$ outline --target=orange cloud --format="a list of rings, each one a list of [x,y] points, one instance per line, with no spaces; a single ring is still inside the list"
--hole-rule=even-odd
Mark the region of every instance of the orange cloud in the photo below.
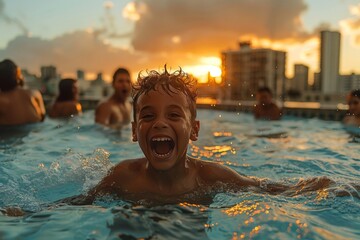
[[[198,60],[197,56],[188,55],[184,53],[171,53],[167,54],[161,53],[140,53],[127,49],[121,49],[105,43],[91,32],[87,31],[77,31],[72,33],[68,33],[51,40],[46,40],[35,37],[20,36],[10,41],[7,47],[0,51],[0,59],[8,58],[12,59],[20,66],[38,74],[41,66],[46,65],[53,65],[57,66],[59,72],[66,73],[75,73],[77,69],[81,69],[87,72],[103,72],[110,75],[118,66],[124,66],[135,72],[148,69],[156,68],[161,69],[165,63],[176,68],[188,64],[195,64]]]
[[[301,15],[307,8],[303,0],[294,0],[290,1],[274,0],[265,1],[257,0],[250,1],[186,0],[174,0],[170,1],[162,0],[153,1],[149,0],[136,1],[146,6],[147,11],[143,11],[136,22],[132,42],[134,48],[138,50],[151,52],[164,51],[175,52],[183,51],[195,53],[216,53],[225,48],[234,46],[236,40],[242,36],[250,34],[258,38],[268,38],[274,41],[280,41],[294,39],[298,41],[302,41],[314,36],[314,33],[308,33],[304,30],[301,19]],[[174,44],[173,36],[177,36],[182,41]]]

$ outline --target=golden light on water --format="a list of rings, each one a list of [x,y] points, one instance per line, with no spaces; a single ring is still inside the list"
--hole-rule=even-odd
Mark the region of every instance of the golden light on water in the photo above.
[[[248,219],[243,222],[247,226],[256,224],[254,216],[262,214],[269,214],[270,207],[268,204],[264,203],[255,203],[249,200],[245,200],[241,202],[232,207],[222,211],[224,213],[228,216],[231,217],[235,217],[239,215],[243,215],[248,216]],[[233,235],[232,239],[241,239],[254,237],[262,228],[262,226],[260,225],[256,225],[247,233],[240,233],[234,232]]]
[[[184,207],[190,207],[197,208],[199,211],[204,212],[202,211],[206,211],[209,209],[203,205],[198,204],[194,204],[186,202],[181,202],[183,203],[179,203],[179,206]]]
[[[316,201],[320,201],[328,198],[329,196],[329,191],[325,189],[324,191],[324,189],[317,192],[316,200],[315,198]]]
[[[263,211],[257,211],[259,206],[259,203],[253,203],[252,201],[246,200],[245,200],[234,206],[225,210],[222,212],[229,216],[235,216],[239,215],[244,214],[251,216],[257,215],[258,214]],[[246,224],[246,221],[245,222]]]
[[[222,136],[228,137],[232,136],[232,133],[230,132],[213,132],[213,136],[216,137],[224,137]]]

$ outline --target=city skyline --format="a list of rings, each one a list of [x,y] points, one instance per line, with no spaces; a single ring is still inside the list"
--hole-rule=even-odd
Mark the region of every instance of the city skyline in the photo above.
[[[360,67],[355,60],[360,58],[360,25],[355,23],[360,20],[360,4],[356,0],[303,1],[299,0],[286,2],[276,0],[268,1],[253,1],[251,5],[246,1],[190,1],[152,1],[148,0],[138,1],[79,1],[75,4],[67,0],[54,4],[42,0],[32,1],[16,0],[10,1],[0,0],[0,27],[6,32],[0,36],[0,59],[11,58],[21,67],[38,74],[42,65],[54,65],[63,76],[75,75],[78,68],[93,76],[102,71],[106,80],[118,66],[128,67],[135,76],[140,69],[161,68],[166,62],[173,70],[180,66],[197,77],[206,76],[209,70],[213,76],[219,75],[220,59],[221,51],[237,48],[238,41],[251,40],[254,47],[270,48],[287,52],[286,76],[292,77],[293,66],[297,63],[308,65],[310,69],[310,77],[314,71],[319,71],[319,30],[339,30],[342,38],[341,43],[340,74],[360,73]],[[326,6],[327,11],[323,11]]]

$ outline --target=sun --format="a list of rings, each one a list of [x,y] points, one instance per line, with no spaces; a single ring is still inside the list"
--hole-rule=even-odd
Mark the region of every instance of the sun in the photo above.
[[[221,82],[221,60],[217,57],[204,57],[200,59],[199,64],[193,65],[184,65],[183,70],[195,76],[199,81],[199,83],[206,83],[208,80],[209,75],[211,76],[210,77],[214,78],[216,82]]]

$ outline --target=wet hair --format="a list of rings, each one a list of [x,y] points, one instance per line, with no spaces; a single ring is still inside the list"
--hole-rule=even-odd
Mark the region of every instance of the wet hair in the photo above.
[[[272,95],[272,92],[270,88],[266,86],[262,86],[264,87],[259,87],[257,91],[258,93],[265,92],[270,93],[268,94]]]
[[[128,70],[124,68],[118,68],[114,73],[112,79],[112,84],[113,84],[115,80],[117,75],[120,74],[127,74],[130,78],[130,74]]]
[[[73,91],[73,87],[77,81],[77,80],[70,78],[65,78],[67,79],[62,79],[59,83],[58,87],[59,91],[59,94],[56,100],[57,101],[59,102],[76,100],[76,95]]]
[[[197,95],[196,88],[197,81],[192,77],[184,72],[181,68],[169,74],[165,64],[163,72],[159,72],[154,70],[146,71],[147,75],[143,76],[141,71],[138,76],[137,81],[132,87],[133,89],[132,93],[133,103],[133,118],[136,122],[137,104],[138,100],[141,95],[146,94],[151,91],[156,91],[156,87],[161,87],[166,93],[171,94],[176,94],[176,90],[184,93],[187,99],[192,118],[194,121],[196,117],[196,99]]]
[[[7,92],[5,91],[10,91],[16,88],[20,79],[18,77],[18,73],[17,75],[18,67],[12,60],[6,59],[0,62],[0,91]]]
[[[355,97],[360,98],[360,89],[356,89],[352,91],[351,91],[349,95]]]

